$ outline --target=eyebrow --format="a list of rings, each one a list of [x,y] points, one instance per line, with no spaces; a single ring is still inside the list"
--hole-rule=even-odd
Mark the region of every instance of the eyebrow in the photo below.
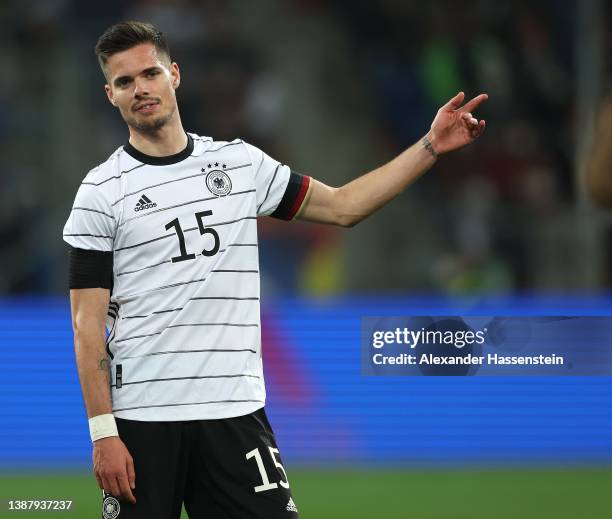
[[[113,84],[116,86],[127,80],[131,80],[133,78],[132,77],[128,75],[123,75],[125,76],[120,76],[114,79]],[[161,68],[158,66],[153,66],[147,68],[140,72],[140,74],[147,74],[147,73],[159,70]]]

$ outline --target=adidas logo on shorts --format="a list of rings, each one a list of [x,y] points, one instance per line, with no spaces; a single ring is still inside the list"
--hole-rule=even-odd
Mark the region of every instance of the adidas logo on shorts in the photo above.
[[[155,207],[157,207],[157,204],[151,201],[147,196],[143,194],[140,198],[135,207],[134,210],[136,212],[148,209]]]
[[[298,512],[298,510],[291,496],[286,507],[286,510],[292,512]]]

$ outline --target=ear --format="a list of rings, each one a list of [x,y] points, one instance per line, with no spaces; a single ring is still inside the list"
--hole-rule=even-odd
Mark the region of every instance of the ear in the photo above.
[[[111,88],[108,84],[105,84],[105,91],[108,99],[111,104],[116,107],[117,106],[116,102],[114,98],[114,95]]]
[[[180,72],[178,64],[176,62],[172,62],[170,66],[170,74],[172,87],[176,90],[179,87],[180,83]]]

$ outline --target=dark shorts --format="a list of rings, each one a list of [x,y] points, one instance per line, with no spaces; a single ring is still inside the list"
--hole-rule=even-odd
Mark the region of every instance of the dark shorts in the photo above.
[[[116,419],[119,435],[134,459],[136,482],[134,493],[137,503],[133,505],[104,493],[102,518],[107,519],[179,519],[183,502],[190,519],[298,518],[297,512],[271,427],[263,409],[251,414],[228,419],[170,422],[150,422]]]

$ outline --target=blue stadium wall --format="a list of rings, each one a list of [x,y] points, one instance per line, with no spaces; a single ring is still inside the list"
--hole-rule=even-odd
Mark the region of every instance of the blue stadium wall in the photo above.
[[[452,300],[428,296],[407,298],[356,298],[320,300],[278,299],[263,306],[264,363],[268,392],[267,408],[285,462],[304,464],[412,464],[417,465],[514,464],[609,464],[612,460],[612,377],[363,377],[360,372],[360,321],[363,316],[386,315],[548,315],[611,315],[612,298],[525,297]],[[91,449],[73,351],[69,306],[66,299],[33,298],[29,299],[0,299],[1,330],[0,343],[0,469],[89,466]]]

